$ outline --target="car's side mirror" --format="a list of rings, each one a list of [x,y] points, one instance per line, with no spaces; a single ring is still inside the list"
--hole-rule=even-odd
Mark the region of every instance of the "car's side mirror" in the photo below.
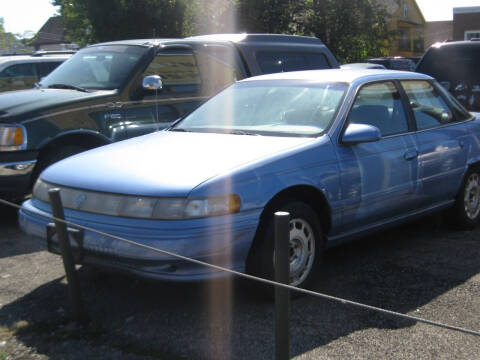
[[[354,144],[377,141],[381,139],[381,135],[380,130],[376,127],[371,125],[365,124],[358,124],[350,123],[346,129],[341,139],[343,144]]]
[[[159,90],[163,89],[163,83],[162,78],[158,75],[150,75],[143,78],[142,85],[143,89],[151,91],[152,90]]]

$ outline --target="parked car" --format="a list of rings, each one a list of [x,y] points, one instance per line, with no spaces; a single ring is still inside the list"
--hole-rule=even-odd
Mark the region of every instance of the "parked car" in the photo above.
[[[385,66],[380,64],[370,63],[366,62],[368,63],[350,63],[341,65],[340,68],[345,69],[355,70],[370,69],[386,69],[386,67]]]
[[[390,57],[372,58],[367,60],[368,63],[380,64],[384,66],[388,69],[394,70],[413,71],[415,70],[415,63],[413,60],[406,58],[397,56],[395,57]]]
[[[461,41],[435,44],[428,49],[417,66],[416,71],[422,73],[427,74],[437,79],[447,90],[451,92],[458,101],[468,109],[472,111],[480,111],[480,39],[468,41]]]
[[[233,269],[271,278],[273,271],[273,212],[281,210],[290,212],[290,284],[304,287],[314,278],[325,248],[436,211],[450,209],[458,227],[470,228],[478,222],[480,208],[480,119],[467,112],[431,77],[417,73],[376,70],[357,71],[338,69],[273,74],[242,80],[224,90],[167,130],[91,150],[56,163],[42,173],[34,188],[33,198],[25,202],[19,213],[19,224],[26,233],[46,239],[51,251],[58,252],[55,235],[46,236],[50,211],[48,189],[59,187],[67,220],[141,243]],[[89,231],[80,230],[82,234],[83,264],[98,264],[147,277],[177,281],[212,278],[222,273],[160,254]]]
[[[18,90],[32,88],[38,82],[71,56],[75,51],[39,51],[32,54],[12,55],[4,55],[0,56],[0,92]]]
[[[296,70],[338,68],[338,63],[325,45],[317,38],[301,36],[249,34],[229,34],[200,36],[183,39],[129,40],[98,44],[83,49],[41,81],[39,88],[0,95],[0,197],[21,198],[30,190],[33,183],[43,169],[60,159],[85,150],[165,128],[175,120],[190,112],[209,97],[236,80],[259,74]],[[163,89],[158,88],[158,75],[163,81]]]

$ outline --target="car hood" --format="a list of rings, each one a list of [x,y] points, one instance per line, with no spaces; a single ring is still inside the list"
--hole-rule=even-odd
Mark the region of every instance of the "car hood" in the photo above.
[[[41,176],[43,180],[59,185],[96,191],[147,196],[187,196],[191,190],[200,184],[214,177],[255,161],[285,151],[314,140],[313,138],[257,136],[207,133],[186,133],[167,131],[160,132],[120,142],[85,152],[59,162],[46,169]]]
[[[75,90],[61,89],[30,89],[25,90],[6,92],[0,94],[0,122],[12,122],[20,120],[17,117],[30,113],[54,107],[58,107],[76,102],[86,101],[92,99],[111,95],[115,93],[115,90],[111,91],[105,91],[83,92]]]

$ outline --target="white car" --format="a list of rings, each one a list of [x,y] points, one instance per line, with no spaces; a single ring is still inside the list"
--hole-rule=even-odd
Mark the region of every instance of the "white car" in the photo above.
[[[62,51],[44,52],[40,51],[32,54],[14,55],[6,55],[0,56],[0,92],[24,89],[33,87],[35,83],[55,69],[59,65],[70,57],[75,51]]]

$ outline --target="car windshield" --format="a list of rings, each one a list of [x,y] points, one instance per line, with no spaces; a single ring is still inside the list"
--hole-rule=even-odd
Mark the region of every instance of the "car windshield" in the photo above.
[[[317,135],[325,130],[331,123],[343,98],[348,85],[344,83],[322,83],[307,81],[265,81],[240,82],[233,85],[217,95],[189,115],[171,130],[176,131],[232,133],[243,135],[302,136],[310,136]]]
[[[139,46],[130,46],[112,45],[110,46],[96,46],[84,49],[74,55],[41,81],[40,86],[44,88],[51,88],[105,90],[112,90],[121,87],[139,60],[149,49]]]

